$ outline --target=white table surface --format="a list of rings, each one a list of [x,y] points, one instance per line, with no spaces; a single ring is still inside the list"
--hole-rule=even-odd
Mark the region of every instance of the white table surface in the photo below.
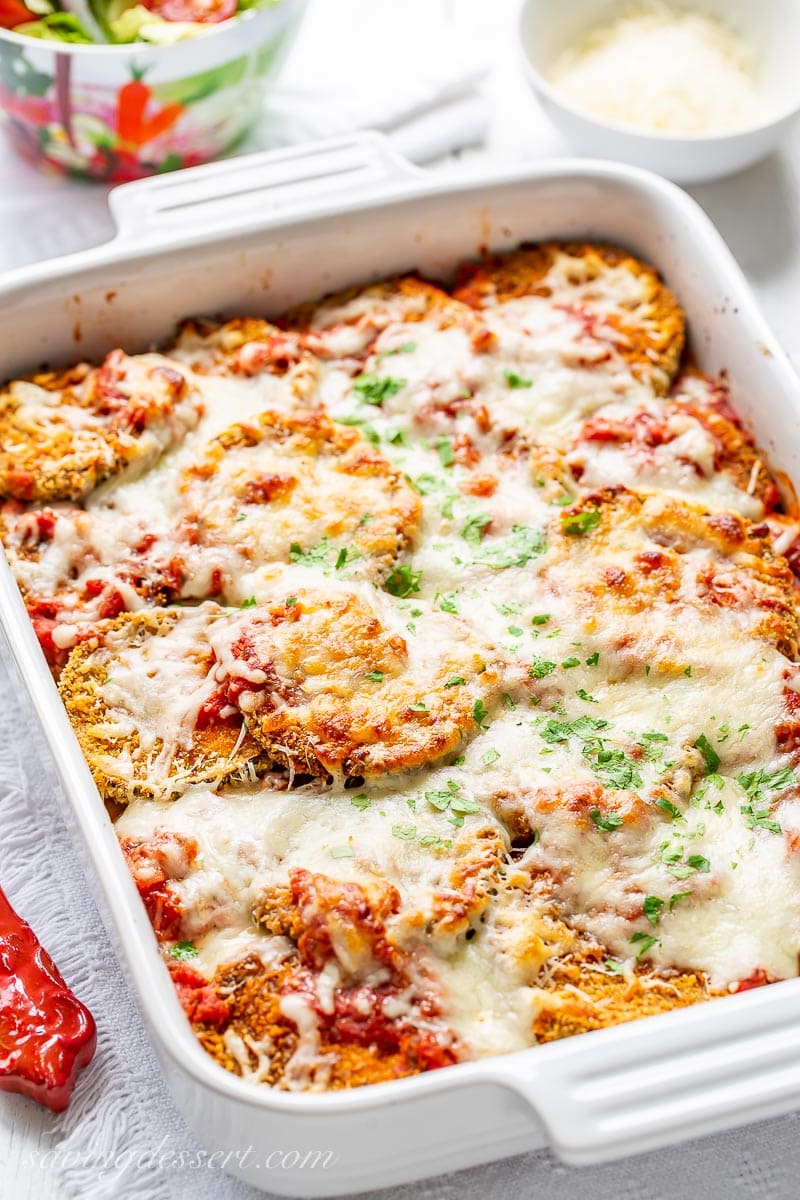
[[[522,1158],[511,1165],[495,1164],[403,1190],[404,1200],[512,1200],[530,1195],[544,1200],[613,1195],[620,1200],[703,1195],[703,1200],[748,1196],[758,1200],[793,1200],[800,1192],[800,1118],[789,1117],[720,1139],[700,1141],[666,1156],[648,1156],[641,1161],[641,1187],[630,1167],[611,1165],[589,1172],[575,1172],[549,1161],[546,1171],[527,1175]],[[749,278],[777,336],[798,368],[800,361],[800,125],[781,151],[736,178],[690,189],[720,229]],[[485,51],[491,68],[483,89],[491,104],[491,126],[484,146],[460,154],[431,168],[443,172],[476,172],[484,164],[510,163],[565,151],[559,139],[537,108],[519,69],[513,35],[514,0],[408,0],[403,5],[407,17],[413,9],[423,37],[426,13],[435,9],[466,30]],[[0,1200],[64,1200],[62,1191],[49,1169],[32,1166],[31,1152],[48,1146],[49,1115],[16,1098],[0,1096]],[[42,223],[43,244],[57,244],[58,205],[66,200],[84,206],[85,221],[71,249],[105,240],[113,231],[102,188],[52,180],[32,217]],[[343,26],[365,6],[365,0],[313,0],[308,20],[314,21],[314,7],[335,2],[342,10]],[[397,7],[386,0],[370,0],[370,20],[390,26],[397,18]],[[2,156],[10,152],[0,142],[0,202],[3,197]],[[23,256],[2,265],[22,265]]]

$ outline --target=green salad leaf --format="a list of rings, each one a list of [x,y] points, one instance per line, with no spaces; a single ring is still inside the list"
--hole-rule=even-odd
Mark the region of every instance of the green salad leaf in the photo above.
[[[80,44],[92,44],[93,40],[77,17],[71,13],[63,12],[52,12],[42,15],[39,19],[16,26],[14,32],[37,39]]]

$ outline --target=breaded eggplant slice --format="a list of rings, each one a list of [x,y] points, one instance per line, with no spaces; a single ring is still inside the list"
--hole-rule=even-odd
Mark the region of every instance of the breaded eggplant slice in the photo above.
[[[180,598],[183,590],[204,579],[202,554],[192,540],[193,528],[176,521],[171,527],[157,526],[146,511],[121,522],[116,511],[99,506],[85,509],[63,505],[27,510],[17,501],[7,501],[0,506],[0,538],[48,663],[55,669],[63,666],[72,647],[97,623],[143,605],[162,606]]]
[[[415,276],[399,276],[364,287],[355,287],[302,306],[289,313],[280,321],[287,329],[300,335],[303,344],[316,355],[327,360],[362,360],[377,350],[386,356],[402,355],[425,325],[439,332],[458,326],[467,332],[472,350],[479,352],[490,347],[493,339],[478,315],[467,306],[456,301],[440,288]]]
[[[207,639],[211,627],[226,611],[211,602],[189,609],[145,609],[105,623],[73,650],[59,681],[59,691],[102,796],[125,804],[142,795],[158,800],[172,799],[191,785],[251,777],[265,762],[259,746],[247,733],[236,707],[222,702],[214,676],[215,661]]]
[[[122,350],[113,350],[99,368],[89,368],[85,363],[60,374],[44,374],[10,383],[0,395],[0,495],[28,502],[74,501],[86,496],[103,480],[125,470],[145,471],[164,451],[177,443],[198,422],[202,409],[199,393],[176,363],[155,353],[127,357]]]
[[[717,511],[733,510],[754,521],[784,508],[779,488],[747,430],[731,409],[725,380],[712,380],[692,371],[680,374],[668,396],[633,406],[612,403],[599,409],[580,428],[567,457],[574,476],[583,487],[594,488],[624,484],[642,491],[665,491]]]
[[[199,544],[232,546],[248,566],[294,561],[307,562],[373,579],[383,579],[418,529],[421,511],[419,498],[398,470],[379,454],[355,428],[337,424],[318,411],[288,414],[266,411],[248,423],[234,425],[207,444],[196,465],[186,470],[180,484],[187,512],[196,513]]]
[[[627,971],[600,946],[550,961],[545,980],[533,993],[538,1011],[534,1024],[536,1042],[547,1042],[596,1029],[604,1028],[703,1002],[724,993],[712,990],[702,972],[678,971],[657,972],[639,964]]]
[[[202,318],[194,318],[181,323],[177,337],[167,351],[179,362],[188,364],[194,372],[204,375],[231,375],[241,377],[249,377],[265,373],[282,375],[303,364],[308,358],[299,337],[260,318],[235,317],[221,323]]]
[[[303,774],[341,776],[372,776],[419,767],[451,752],[481,729],[500,682],[499,655],[460,618],[421,606],[409,625],[409,612],[367,585],[351,589],[341,585],[320,590],[302,588],[284,602],[259,605],[216,625],[209,636],[220,664],[216,672],[228,702],[238,704],[252,733],[273,760]]]
[[[786,560],[771,551],[767,524],[753,526],[735,512],[711,513],[665,494],[638,494],[623,488],[609,488],[585,495],[578,504],[565,508],[548,532],[549,554],[537,577],[546,592],[569,593],[575,618],[584,612],[598,629],[603,627],[604,614],[626,620],[626,632],[620,631],[620,647],[631,646],[639,638],[653,638],[666,653],[671,642],[681,641],[689,618],[703,618],[692,634],[697,655],[715,633],[720,647],[728,646],[733,638],[750,640],[761,639],[791,661],[797,660],[799,632],[794,579]]]
[[[526,245],[510,253],[492,256],[461,267],[452,294],[456,299],[483,312],[492,328],[494,321],[523,325],[531,337],[536,338],[536,310],[543,300],[551,310],[556,307],[583,326],[581,336],[627,364],[637,377],[649,382],[657,393],[665,392],[678,369],[685,341],[685,317],[678,303],[655,270],[617,247],[582,243],[550,242]]]

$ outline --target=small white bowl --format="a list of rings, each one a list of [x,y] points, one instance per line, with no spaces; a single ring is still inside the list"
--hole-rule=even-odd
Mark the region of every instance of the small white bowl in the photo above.
[[[519,18],[519,32],[528,80],[549,117],[563,134],[573,150],[596,157],[620,160],[651,169],[679,183],[696,183],[729,175],[758,161],[774,148],[800,112],[800,4],[795,0],[768,0],[767,4],[749,0],[677,0],[677,6],[716,18],[741,35],[754,54],[770,115],[759,124],[717,135],[679,135],[639,130],[608,122],[574,106],[547,80],[548,73],[561,53],[592,29],[630,7],[626,0],[524,0]]]

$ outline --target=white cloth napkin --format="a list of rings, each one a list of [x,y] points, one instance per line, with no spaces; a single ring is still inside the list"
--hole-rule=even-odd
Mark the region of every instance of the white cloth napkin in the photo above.
[[[482,56],[443,17],[432,22],[429,10],[422,21],[422,9],[431,0],[407,0],[398,15],[390,46],[386,46],[386,10],[362,0],[318,0],[310,5],[301,33],[276,87],[268,95],[263,116],[235,153],[278,147],[366,128],[381,129],[403,155],[420,164],[480,142],[488,124],[489,106],[476,89],[486,71]],[[95,245],[112,237],[114,229],[107,205],[108,186],[64,179],[23,161],[0,137],[0,272]],[[419,40],[414,30],[425,28],[425,40]]]

